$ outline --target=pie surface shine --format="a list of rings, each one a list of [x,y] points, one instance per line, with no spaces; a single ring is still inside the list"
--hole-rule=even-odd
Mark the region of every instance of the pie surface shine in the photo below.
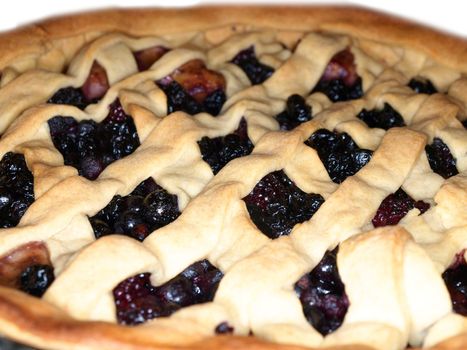
[[[307,349],[404,349],[408,346],[453,350],[467,346],[467,41],[388,16],[356,8],[338,7],[208,7],[183,10],[111,10],[54,19],[0,35],[0,335],[35,347],[47,349]]]

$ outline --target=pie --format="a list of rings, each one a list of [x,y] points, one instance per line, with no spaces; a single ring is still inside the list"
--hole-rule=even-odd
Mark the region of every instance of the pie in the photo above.
[[[0,333],[6,338],[42,349],[153,349],[372,349],[393,350],[415,347],[458,349],[467,347],[467,40],[379,13],[351,7],[206,7],[181,10],[110,10],[53,19],[0,35]]]

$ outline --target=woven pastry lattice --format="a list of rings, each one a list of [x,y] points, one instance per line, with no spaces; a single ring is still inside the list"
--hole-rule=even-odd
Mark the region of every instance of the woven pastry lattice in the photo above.
[[[211,335],[225,321],[238,335],[253,335],[273,341],[314,347],[358,343],[385,349],[403,348],[408,344],[429,346],[466,330],[466,318],[452,311],[451,299],[441,275],[467,246],[467,133],[462,123],[467,115],[467,78],[464,73],[440,64],[417,51],[339,35],[245,30],[238,26],[237,32],[219,41],[208,32],[159,37],[135,38],[119,34],[92,35],[73,42],[71,49],[63,41],[41,55],[22,57],[2,69],[0,95],[0,157],[12,152],[24,155],[27,166],[34,176],[34,199],[17,226],[0,230],[0,255],[5,256],[36,241],[46,244],[56,279],[41,298],[79,320],[117,322],[113,290],[121,281],[141,273],[150,273],[153,286],[166,282],[197,261],[206,259],[224,274],[212,301],[183,308],[168,317],[155,318],[141,325],[163,341],[171,339],[171,331],[185,333],[191,341]],[[134,122],[140,145],[127,155],[109,164],[93,181],[79,175],[76,167],[64,164],[64,158],[52,141],[48,120],[56,116],[103,122],[116,98]],[[114,233],[97,239],[89,221],[117,195],[128,196],[141,182],[150,177],[170,194],[177,195],[180,217],[151,233],[142,241]],[[265,175],[281,170],[305,193],[321,195],[324,201],[313,216],[296,224],[289,233],[272,240],[252,221],[244,199]],[[336,263],[350,303],[344,321],[337,330],[324,337],[308,323],[293,284],[318,264],[326,252],[339,246]],[[203,112],[191,115],[180,110],[169,114],[166,94],[159,82],[193,59],[223,76],[226,100],[217,117]],[[320,128],[348,134],[360,148],[371,151],[371,160],[351,177],[333,182],[317,151],[305,143]],[[335,55],[344,51],[350,54],[362,83],[363,97],[333,103],[323,92],[312,92]],[[204,137],[215,138],[233,133],[244,119],[248,137],[254,147],[251,153],[228,162],[216,175],[202,156],[198,142]],[[59,89],[83,87],[96,61],[105,72],[109,87],[105,94],[82,109],[70,105],[46,103]],[[431,204],[423,214],[415,207],[396,225],[375,229],[372,220],[384,199],[401,188],[415,200]],[[285,111],[287,99],[294,94],[302,95],[311,108],[311,119],[288,131],[281,130],[276,116]],[[458,173],[445,179],[432,170],[424,147],[440,138],[452,153]],[[387,103],[399,113],[405,126],[386,129],[370,127],[357,116],[363,110],[381,110]],[[253,85],[241,66],[232,61],[239,52],[253,47],[258,61],[271,69],[263,82]],[[164,53],[145,70],[139,70],[135,54],[149,48],[164,48]],[[411,78],[429,79],[440,93],[418,93],[408,86]]]

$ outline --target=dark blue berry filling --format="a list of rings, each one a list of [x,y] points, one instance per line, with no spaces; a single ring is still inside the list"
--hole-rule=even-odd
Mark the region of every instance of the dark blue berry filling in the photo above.
[[[216,90],[206,97],[203,102],[198,102],[187,92],[184,89],[180,84],[175,81],[173,81],[167,85],[163,85],[159,84],[158,86],[163,90],[167,97],[168,114],[178,111],[182,111],[193,116],[198,113],[205,112],[215,116],[219,114],[226,99],[226,96],[223,90]]]
[[[219,283],[223,276],[222,272],[206,260],[202,260],[191,265],[172,279],[160,286],[153,286],[150,281],[150,273],[144,273],[131,277],[122,282],[113,290],[113,294],[117,311],[117,319],[120,324],[131,325],[139,324],[154,318],[168,316],[181,308],[196,304],[204,303],[213,300],[216,291]]]
[[[289,96],[286,102],[286,109],[275,117],[279,124],[281,130],[291,130],[299,125],[312,119],[312,115],[311,106],[308,105],[303,97],[297,94],[292,94],[294,95]]]
[[[166,225],[175,220],[180,214],[178,207],[178,203],[177,196],[169,193],[155,182],[152,178],[148,178],[137,186],[133,192],[124,197],[117,195],[113,197],[109,204],[95,215],[89,219],[97,239],[105,235],[115,234],[122,234],[136,239],[142,241],[153,231]]]
[[[222,137],[211,138],[203,137],[198,143],[202,156],[203,160],[209,164],[214,174],[217,174],[227,163],[236,158],[245,156],[251,153],[254,147],[249,138],[247,132],[247,124],[246,119],[242,118],[237,129],[232,133]]]
[[[52,118],[48,121],[51,137],[55,147],[59,150],[63,157],[65,165],[70,165],[78,169],[79,174],[91,180],[96,179],[99,175],[109,164],[130,154],[138,147],[140,143],[134,122],[130,116],[126,115],[118,99],[109,106],[109,114],[103,122],[99,123],[92,120],[85,120],[78,122],[74,118],[58,116]]]
[[[430,204],[422,201],[416,201],[400,188],[395,193],[388,195],[382,202],[372,220],[374,227],[380,227],[390,225],[397,225],[402,218],[412,209],[416,208],[420,211],[420,215],[427,211],[430,207]]]
[[[442,275],[449,292],[452,302],[453,310],[460,315],[467,316],[467,264],[464,258],[464,251],[463,251],[456,255],[456,258],[454,262]]]
[[[288,235],[296,224],[309,220],[319,208],[324,201],[323,197],[318,194],[309,194],[304,192],[293,183],[288,177],[283,170],[270,173],[261,179],[247,196],[243,198],[246,204],[251,219],[261,232],[273,240],[283,235]]]
[[[329,81],[324,80],[320,80],[312,92],[321,92],[325,94],[332,102],[337,102],[344,101],[361,98],[363,95],[363,91],[360,77],[354,85],[348,86],[340,79],[329,80]]]
[[[98,102],[98,99],[88,100],[84,97],[82,90],[80,88],[66,87],[59,90],[46,102],[52,104],[58,104],[71,105],[83,110],[90,104]]]
[[[319,332],[323,335],[327,335],[340,327],[347,312],[349,305],[349,301],[345,291],[345,287],[340,278],[336,262],[338,247],[332,251],[327,251],[318,265],[310,272],[301,277],[295,285],[295,291],[299,298],[302,305],[304,314],[310,324]]]
[[[325,70],[325,71],[312,92],[323,92],[331,101],[335,102],[361,98],[363,95],[362,82],[361,78],[357,75],[356,68],[353,55],[349,49],[346,49],[334,55]]]
[[[438,92],[430,80],[421,78],[412,78],[409,83],[408,86],[417,93],[429,94],[430,95]]]
[[[33,176],[27,167],[24,156],[13,152],[7,152],[0,161],[0,228],[7,228],[16,226],[28,208],[34,201],[34,193]]]
[[[52,283],[55,278],[53,268],[51,265],[35,264],[27,267],[22,273],[20,277],[20,289],[25,292],[29,294],[37,297],[41,297]]]
[[[456,160],[453,156],[448,147],[442,140],[438,138],[434,138],[432,145],[426,145],[425,149],[430,166],[433,171],[441,176],[446,179],[459,173],[456,167]]]
[[[462,120],[462,125],[465,126],[463,127],[467,129],[467,119],[463,121]]]
[[[250,46],[250,47],[246,49],[241,51],[233,58],[231,62],[239,66],[245,73],[248,77],[250,81],[253,85],[260,84],[270,77],[274,72],[273,68],[262,63],[257,59],[254,46]]]
[[[401,115],[389,104],[385,102],[383,109],[377,110],[379,109],[368,110],[364,109],[356,116],[363,121],[371,128],[380,128],[386,130],[395,127],[402,127],[406,125]]]
[[[347,133],[340,133],[334,132],[324,129],[320,129],[311,135],[305,144],[316,150],[330,177],[336,183],[342,183],[347,177],[355,174],[370,161],[372,155],[372,151],[359,148],[358,146]]]
[[[156,84],[163,90],[167,97],[167,108],[169,114],[176,111],[183,111],[191,115],[203,112],[216,116],[219,114],[226,99],[225,90],[226,81],[223,75],[206,67],[203,61],[196,59],[190,61],[179,67],[169,75],[157,81]]]

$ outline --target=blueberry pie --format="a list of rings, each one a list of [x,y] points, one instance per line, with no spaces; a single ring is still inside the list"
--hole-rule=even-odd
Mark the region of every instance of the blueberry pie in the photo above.
[[[208,7],[182,10],[110,10],[53,19],[0,35],[0,347],[17,342],[37,349],[130,350],[195,349],[359,349],[402,350],[407,348],[462,349],[467,347],[467,40],[384,15],[350,7]]]

